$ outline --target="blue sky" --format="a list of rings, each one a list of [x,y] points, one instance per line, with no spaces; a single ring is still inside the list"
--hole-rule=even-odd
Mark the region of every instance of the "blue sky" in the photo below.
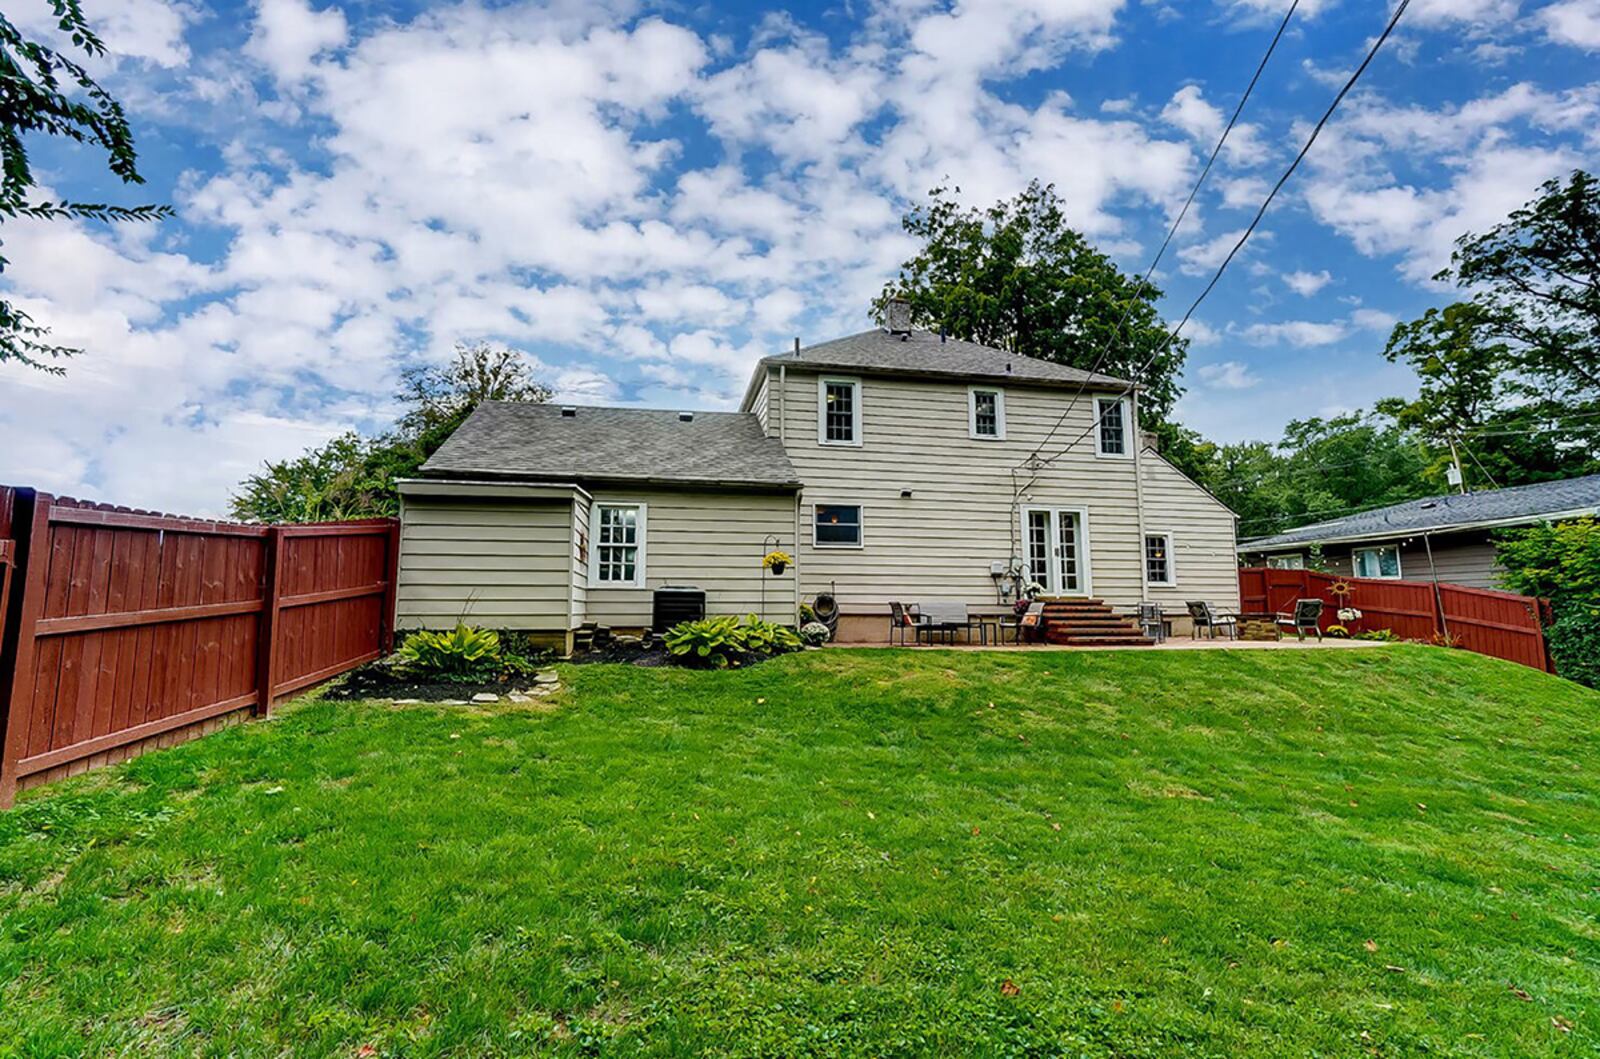
[[[429,5],[268,0],[224,6],[154,0],[86,0],[113,54],[94,69],[127,103],[142,149],[146,189],[118,189],[88,152],[39,144],[42,178],[65,195],[174,203],[179,218],[158,226],[7,225],[11,292],[62,340],[87,347],[63,380],[0,366],[0,479],[118,502],[214,514],[243,474],[349,428],[383,428],[400,369],[447,356],[453,341],[487,339],[524,349],[566,400],[704,408],[731,407],[759,355],[865,328],[868,301],[911,249],[897,223],[908,204],[947,179],[975,204],[1014,194],[1033,177],[1058,184],[1075,224],[1131,271],[1143,270],[1287,4],[1274,0],[867,0],[808,4],[585,2]],[[1403,27],[1197,320],[1180,418],[1218,440],[1275,439],[1288,419],[1354,408],[1409,387],[1408,374],[1380,357],[1389,326],[1447,298],[1431,280],[1459,233],[1489,227],[1551,178],[1600,156],[1600,0],[1414,0]],[[1391,11],[1385,2],[1305,0],[1232,145],[1158,275],[1174,317],[1181,313]],[[42,1],[7,12],[47,32]]]

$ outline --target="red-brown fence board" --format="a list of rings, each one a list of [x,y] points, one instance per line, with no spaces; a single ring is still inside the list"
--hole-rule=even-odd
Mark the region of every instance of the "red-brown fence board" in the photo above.
[[[1346,605],[1363,613],[1354,631],[1389,629],[1402,638],[1427,641],[1448,639],[1466,649],[1551,672],[1543,628],[1543,605],[1536,599],[1511,593],[1441,583],[1344,577],[1313,571],[1270,568],[1244,568],[1240,570],[1241,607],[1248,614],[1288,613],[1299,598],[1319,598],[1326,602],[1321,624],[1324,630],[1339,622],[1335,612]],[[1330,587],[1339,581],[1348,584],[1352,591],[1346,596],[1335,595]]]
[[[211,730],[214,718],[250,708],[265,712],[274,700],[378,657],[392,646],[393,581],[399,529],[394,520],[282,527],[218,523],[37,495],[29,535],[19,616],[4,645],[11,671],[0,668],[0,720],[4,721],[4,754],[0,758],[0,805],[8,804],[20,779],[114,756],[129,747],[188,730]],[[0,527],[12,521],[14,493],[0,489]],[[12,569],[3,559],[21,550],[8,538],[0,546],[0,577]]]

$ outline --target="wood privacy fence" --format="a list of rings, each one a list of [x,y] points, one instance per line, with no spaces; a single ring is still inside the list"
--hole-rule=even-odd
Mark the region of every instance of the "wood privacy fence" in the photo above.
[[[1269,568],[1240,569],[1241,606],[1246,614],[1266,614],[1291,611],[1297,598],[1318,598],[1326,601],[1321,623],[1324,630],[1339,622],[1335,612],[1342,606],[1350,606],[1364,614],[1351,631],[1389,629],[1404,639],[1445,642],[1445,638],[1465,649],[1550,672],[1554,672],[1543,631],[1549,605],[1544,601],[1511,593],[1429,582],[1345,577],[1313,571]],[[1329,590],[1335,582],[1346,582],[1353,591],[1342,598]]]
[[[378,657],[392,648],[399,527],[394,519],[279,527],[215,522],[87,503],[0,485],[0,808],[10,806],[17,789],[192,737],[252,713],[266,714],[276,700]]]

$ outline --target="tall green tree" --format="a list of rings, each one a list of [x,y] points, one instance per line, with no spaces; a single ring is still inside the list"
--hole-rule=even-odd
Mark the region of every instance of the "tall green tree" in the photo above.
[[[1086,369],[1096,366],[1106,374],[1130,379],[1139,374],[1142,410],[1151,422],[1166,420],[1182,391],[1178,379],[1187,354],[1187,340],[1170,341],[1156,304],[1162,293],[1156,286],[1125,274],[1067,223],[1067,208],[1053,186],[1033,181],[1019,196],[983,209],[962,207],[956,200],[960,188],[937,187],[902,219],[904,229],[923,243],[917,254],[902,264],[897,279],[887,285],[873,305],[881,317],[892,297],[909,301],[914,325],[1024,355]],[[1138,374],[1153,356],[1150,368]]]
[[[395,515],[400,504],[395,480],[413,476],[478,405],[487,400],[547,402],[554,392],[537,380],[524,353],[485,344],[457,344],[453,360],[444,365],[419,367],[405,371],[397,398],[403,409],[394,429],[371,439],[349,432],[294,458],[265,464],[262,470],[245,478],[229,504],[234,518],[258,522],[320,522]]]
[[[1469,299],[1396,326],[1385,353],[1390,361],[1408,363],[1418,375],[1420,393],[1413,399],[1388,398],[1378,407],[1439,447],[1432,473],[1442,472],[1451,443],[1461,452],[1466,476],[1476,487],[1524,484],[1600,471],[1596,413],[1600,413],[1600,182],[1578,171],[1565,182],[1552,180],[1541,188],[1540,196],[1484,235],[1463,235],[1441,280],[1456,282]]]
[[[76,61],[49,44],[31,39],[0,13],[0,223],[18,218],[85,220],[100,222],[156,220],[171,215],[170,207],[153,205],[130,207],[68,199],[40,200],[33,197],[38,185],[28,153],[28,139],[37,134],[57,137],[103,150],[109,170],[126,184],[142,184],[131,128],[121,105]],[[0,362],[13,361],[59,375],[64,369],[53,361],[82,351],[49,342],[49,330],[8,299],[0,298]],[[107,50],[88,22],[78,0],[49,0],[59,30],[85,57],[101,57]],[[0,254],[0,273],[11,263]]]

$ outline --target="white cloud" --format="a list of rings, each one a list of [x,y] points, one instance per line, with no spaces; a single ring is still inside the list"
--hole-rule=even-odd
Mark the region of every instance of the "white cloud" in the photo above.
[[[1554,41],[1592,51],[1600,50],[1600,0],[1561,0],[1548,6],[1539,12],[1539,18],[1549,38]]]
[[[1284,274],[1281,278],[1290,289],[1302,297],[1313,297],[1332,281],[1332,274],[1325,269],[1317,272],[1297,271]]]
[[[1287,321],[1283,322],[1254,324],[1240,329],[1238,333],[1246,341],[1258,346],[1271,346],[1286,345],[1303,348],[1331,345],[1343,340],[1349,333],[1349,326],[1340,322]]]
[[[1252,373],[1247,365],[1239,361],[1233,360],[1218,363],[1204,365],[1199,368],[1199,375],[1206,385],[1212,388],[1230,390],[1242,390],[1252,388],[1260,383],[1260,378]]]
[[[1163,120],[1197,141],[1204,154],[1208,157],[1226,127],[1226,115],[1204,99],[1200,88],[1193,84],[1179,89],[1160,114]],[[1256,165],[1266,160],[1268,152],[1260,140],[1260,129],[1248,122],[1240,122],[1232,129],[1222,156],[1238,165]]]
[[[245,48],[246,53],[266,66],[278,81],[288,84],[302,80],[311,72],[312,62],[318,56],[345,44],[348,30],[344,13],[336,6],[317,11],[305,0],[257,0],[255,25]]]

